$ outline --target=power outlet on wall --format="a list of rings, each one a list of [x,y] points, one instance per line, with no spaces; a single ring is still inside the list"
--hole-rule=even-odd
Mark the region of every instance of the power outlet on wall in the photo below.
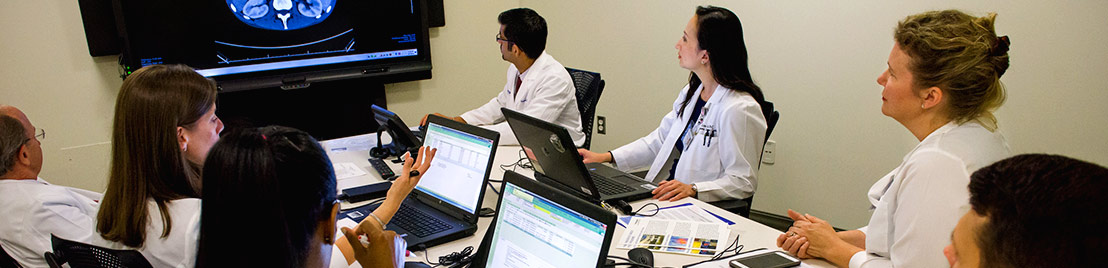
[[[767,164],[774,164],[775,160],[776,142],[773,140],[768,140],[764,146],[764,149],[762,155],[762,163]]]
[[[597,134],[601,134],[602,135],[606,134],[606,120],[605,116],[597,116],[596,123],[596,130]]]

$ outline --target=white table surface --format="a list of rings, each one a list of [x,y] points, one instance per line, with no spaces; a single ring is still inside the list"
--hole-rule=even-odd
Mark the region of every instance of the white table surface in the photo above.
[[[729,239],[733,239],[738,234],[740,244],[744,245],[744,251],[760,248],[776,249],[776,239],[782,232],[693,198],[687,198],[674,202],[660,201],[649,199],[631,202],[631,207],[638,208],[652,201],[662,207],[691,203],[734,222],[730,227],[731,233]],[[333,163],[352,163],[365,171],[365,175],[338,180],[338,189],[343,189],[384,181],[368,162],[369,152],[355,146],[345,149],[337,149],[352,144],[369,144],[376,145],[375,133],[331,140],[323,141],[324,147]],[[471,236],[429,248],[427,253],[431,261],[437,261],[437,257],[461,250],[467,246],[473,246],[475,252],[491,222],[492,217],[484,217],[478,219],[478,230]],[[500,165],[515,162],[520,159],[519,146],[499,146],[496,151],[490,179],[501,180],[504,172]],[[655,252],[655,267],[676,267],[705,260],[709,257]],[[617,225],[609,255],[626,257],[628,250],[616,248],[614,242],[619,240],[626,228]],[[486,187],[486,193],[482,200],[482,207],[495,207],[499,196]],[[802,266],[815,267],[835,267],[824,260],[804,260]],[[517,172],[528,177],[533,177],[533,171],[516,167]],[[417,252],[418,259],[409,256],[409,261],[423,261],[423,252]],[[401,166],[386,160],[395,172],[399,173]],[[730,245],[731,241],[719,244],[722,248]],[[499,190],[500,182],[492,185]],[[344,202],[343,207],[350,205]]]

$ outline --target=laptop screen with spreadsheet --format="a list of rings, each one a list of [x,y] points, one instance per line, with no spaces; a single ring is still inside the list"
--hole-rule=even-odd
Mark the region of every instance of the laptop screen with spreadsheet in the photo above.
[[[486,174],[493,156],[493,140],[434,123],[429,121],[422,145],[438,149],[431,166],[417,185],[416,189],[470,213],[474,213],[478,208],[478,203]]]
[[[606,237],[611,237],[609,226],[599,219],[595,219],[505,180],[496,220],[491,238],[486,267],[511,267],[530,268],[563,267],[595,267],[604,249]]]

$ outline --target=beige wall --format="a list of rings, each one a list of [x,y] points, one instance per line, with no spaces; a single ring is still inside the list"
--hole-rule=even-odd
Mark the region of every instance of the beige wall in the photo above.
[[[604,151],[629,142],[653,130],[685,82],[689,73],[677,66],[673,46],[698,3],[729,7],[743,19],[754,78],[783,114],[772,139],[778,141],[777,164],[763,166],[755,209],[778,213],[789,207],[829,219],[836,226],[848,228],[864,225],[870,216],[864,193],[875,180],[895,167],[916,142],[902,126],[880,114],[880,87],[874,82],[892,46],[891,31],[897,21],[910,14],[933,9],[958,8],[977,14],[998,11],[997,30],[1012,37],[1012,67],[1002,80],[1009,88],[1009,100],[997,114],[1013,151],[1061,153],[1108,166],[1108,76],[1108,20],[1103,19],[1108,2],[1096,1],[877,1],[669,1],[506,0],[500,1],[446,1],[446,27],[431,30],[434,79],[387,85],[390,108],[405,118],[418,118],[428,111],[457,114],[484,103],[501,90],[506,63],[499,58],[493,38],[498,27],[495,18],[500,11],[517,6],[532,7],[548,19],[551,35],[547,51],[567,66],[600,72],[608,83],[596,114],[608,116],[609,135],[594,135],[594,149]],[[0,88],[0,102],[24,108],[36,125],[47,130],[45,178],[55,183],[100,191],[104,189],[113,102],[120,82],[113,57],[93,58],[87,54],[76,1],[12,1],[0,14],[1,57],[0,78],[8,82]]]

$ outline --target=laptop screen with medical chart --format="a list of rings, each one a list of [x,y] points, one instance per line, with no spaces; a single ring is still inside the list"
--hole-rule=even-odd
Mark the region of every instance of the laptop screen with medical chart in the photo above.
[[[505,181],[501,200],[492,236],[487,259],[486,267],[518,267],[525,268],[570,267],[596,267],[609,229],[607,224],[578,212],[517,186],[510,182]]]
[[[494,141],[489,139],[433,123],[428,121],[423,145],[438,149],[432,165],[417,185],[416,189],[470,213],[475,213],[484,186],[484,182],[492,155]]]

